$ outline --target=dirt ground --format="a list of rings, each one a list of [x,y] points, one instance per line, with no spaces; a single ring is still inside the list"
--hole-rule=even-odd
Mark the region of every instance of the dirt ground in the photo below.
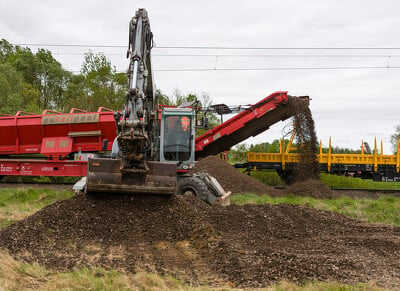
[[[340,193],[331,190],[319,180],[307,178],[298,182],[283,190],[276,189],[261,182],[250,176],[241,173],[231,165],[216,157],[210,156],[200,161],[195,165],[196,171],[205,171],[209,173],[217,179],[225,191],[230,191],[233,193],[244,193],[267,194],[271,196],[280,196],[290,194],[313,197],[320,199],[326,199],[339,197]]]
[[[134,273],[140,271],[156,272],[160,274],[169,274],[192,284],[206,283],[217,286],[226,281],[237,287],[260,287],[282,279],[303,283],[310,280],[335,281],[348,283],[374,281],[383,287],[400,288],[400,228],[365,223],[333,213],[291,205],[252,205],[221,207],[209,206],[193,197],[181,196],[172,197],[120,196],[86,196],[82,195],[47,206],[33,215],[0,231],[0,245],[17,258],[30,262],[37,262],[51,269],[70,269],[83,266],[100,266],[119,269]]]
[[[141,271],[171,275],[192,285],[203,284],[216,286],[228,284],[233,287],[262,287],[281,280],[286,280],[301,283],[309,281],[336,281],[345,283],[372,282],[387,288],[400,289],[400,227],[364,223],[342,215],[310,208],[285,204],[272,205],[210,206],[192,196],[176,196],[170,197],[118,195],[78,195],[73,198],[57,202],[42,209],[36,213],[1,230],[0,235],[0,246],[17,258],[30,263],[36,262],[52,269],[63,270],[86,266],[99,266],[135,273]],[[339,196],[318,181],[318,169],[315,163],[316,137],[311,114],[308,107],[296,112],[295,120],[299,137],[297,142],[302,144],[297,183],[281,192],[241,173],[228,164],[214,157],[206,158],[196,164],[196,171],[205,170],[217,178],[225,190],[235,193],[253,193],[275,195],[295,194],[323,198],[331,198]]]
[[[206,171],[211,175],[216,178],[221,185],[225,191],[230,191],[233,193],[253,193],[260,194],[267,193],[272,195],[277,191],[273,188],[257,180],[250,176],[244,174],[240,172],[235,168],[231,165],[224,161],[214,156],[210,156],[203,159],[196,163],[194,172]]]

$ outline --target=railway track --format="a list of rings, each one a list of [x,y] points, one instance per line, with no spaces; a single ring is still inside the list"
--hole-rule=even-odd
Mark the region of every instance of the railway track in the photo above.
[[[372,189],[354,188],[331,188],[331,190],[338,191],[355,191],[364,192],[381,193],[396,193],[400,195],[400,189],[396,190],[397,189]]]
[[[383,193],[399,193],[400,195],[400,189],[379,189],[361,188],[330,188],[331,190],[336,191],[347,191],[364,192]],[[289,187],[276,186],[275,189],[282,190],[284,190],[288,188]]]
[[[398,197],[400,197],[400,189],[375,189],[355,188],[331,188],[329,189],[339,194],[338,196],[345,196],[356,199],[363,198],[377,199],[382,195],[388,195]],[[274,188],[282,190],[287,189],[287,187],[276,187]]]

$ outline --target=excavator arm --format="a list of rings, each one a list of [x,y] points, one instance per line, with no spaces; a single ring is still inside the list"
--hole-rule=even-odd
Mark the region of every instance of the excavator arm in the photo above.
[[[176,163],[159,162],[159,124],[157,110],[157,102],[154,94],[151,63],[151,49],[153,45],[153,38],[146,9],[139,9],[129,24],[129,40],[127,56],[130,60],[128,71],[128,85],[125,105],[121,112],[115,112],[114,116],[116,124],[117,136],[114,142],[111,158],[105,158],[89,159],[86,186],[86,192],[106,192],[129,193],[164,194],[170,195],[174,194],[176,185]]]
[[[136,14],[129,23],[129,40],[127,56],[130,60],[128,71],[128,90],[126,96],[126,102],[121,116],[119,112],[115,113],[115,117],[117,128],[117,137],[119,152],[119,156],[122,160],[124,169],[135,168],[146,169],[146,160],[155,158],[156,154],[156,150],[154,141],[156,137],[156,129],[157,124],[154,120],[156,116],[156,102],[153,87],[151,60],[151,50],[153,43],[153,38],[146,9],[139,9]]]

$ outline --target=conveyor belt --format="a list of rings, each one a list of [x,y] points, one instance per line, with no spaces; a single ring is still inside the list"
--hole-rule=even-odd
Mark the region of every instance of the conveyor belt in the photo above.
[[[210,130],[196,139],[196,158],[203,158],[210,155],[214,155],[226,150],[252,136],[255,136],[268,129],[272,125],[280,121],[291,117],[290,109],[287,105],[288,97],[287,92],[283,91],[279,91],[270,95],[254,105],[218,126]]]

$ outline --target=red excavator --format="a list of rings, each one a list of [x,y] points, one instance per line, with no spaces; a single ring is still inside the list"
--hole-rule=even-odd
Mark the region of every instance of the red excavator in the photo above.
[[[195,139],[195,128],[206,126],[207,120],[203,113],[202,119],[197,119],[199,108],[194,104],[186,104],[176,108],[159,105],[154,93],[151,62],[151,50],[154,43],[147,12],[140,8],[130,22],[128,56],[130,60],[128,71],[128,87],[125,104],[122,110],[116,112],[102,107],[96,112],[88,112],[74,108],[68,114],[47,110],[40,115],[20,111],[15,115],[0,114],[0,176],[17,175],[44,176],[86,176],[74,187],[89,193],[105,192],[162,194],[167,195],[180,194],[190,191],[211,204],[228,204],[230,192],[226,193],[215,179],[206,173],[187,174],[195,165],[195,160],[219,153],[248,138],[267,130],[272,124],[291,117],[291,111],[286,104],[288,100],[287,92],[276,92],[253,105],[245,107],[235,116]],[[222,114],[225,104],[213,107],[217,112]]]

